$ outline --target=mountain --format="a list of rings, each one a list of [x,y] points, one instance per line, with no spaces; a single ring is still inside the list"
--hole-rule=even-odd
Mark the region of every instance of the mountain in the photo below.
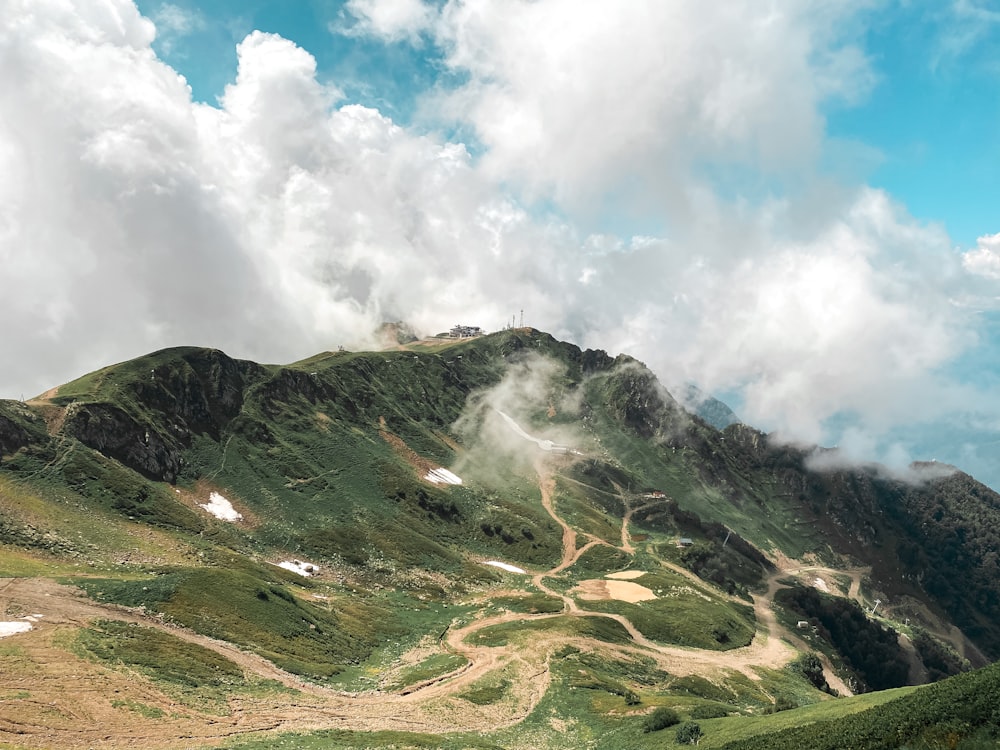
[[[720,430],[676,401],[640,361],[574,346],[528,328],[465,339],[395,340],[391,351],[326,352],[290,365],[261,365],[208,349],[173,348],[104,368],[26,402],[0,401],[0,655],[0,742],[15,746],[273,747],[282,741],[297,747],[660,747],[696,721],[709,747],[819,721],[866,727],[870,711],[906,713],[891,700],[936,701],[937,719],[909,729],[906,741],[933,743],[941,726],[956,736],[988,736],[1000,722],[994,713],[973,721],[957,709],[965,684],[996,693],[993,660],[1000,656],[1000,496],[961,472],[918,466],[906,482],[875,467],[836,468],[816,451],[781,445],[740,422]],[[906,687],[943,679],[940,689]]]
[[[740,419],[727,404],[711,396],[704,393],[698,388],[692,384],[688,384],[685,388],[683,404],[688,405],[689,410],[713,427],[719,430],[723,430],[731,425],[741,423]]]

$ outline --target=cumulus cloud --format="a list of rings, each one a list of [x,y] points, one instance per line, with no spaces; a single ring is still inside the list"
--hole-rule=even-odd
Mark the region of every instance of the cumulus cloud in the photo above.
[[[840,412],[863,414],[869,433],[942,417],[945,410],[983,395],[960,389],[942,370],[976,339],[969,307],[956,304],[971,277],[988,283],[996,237],[962,257],[939,228],[920,224],[878,189],[830,183],[816,166],[826,144],[820,104],[865,96],[875,77],[865,52],[848,41],[858,12],[841,4],[728,4],[725,15],[692,3],[635,2],[615,7],[589,0],[431,4],[357,0],[348,5],[364,33],[433,43],[462,85],[428,93],[428,102],[454,131],[474,134],[476,147],[394,122],[378,111],[346,101],[335,83],[321,82],[310,52],[276,35],[254,31],[238,45],[238,73],[215,106],[195,103],[183,78],[157,58],[151,46],[157,29],[126,0],[10,0],[0,23],[0,59],[12,85],[0,87],[0,311],[7,324],[0,393],[33,393],[105,364],[170,344],[203,344],[264,361],[290,361],[339,344],[363,346],[378,322],[401,319],[428,333],[462,322],[496,328],[523,307],[529,323],[585,345],[635,354],[671,383],[740,391],[741,418],[797,440],[830,438],[827,419]],[[663,236],[591,231],[591,215],[627,205],[637,218],[663,219]],[[978,407],[1000,414],[987,397]]]
[[[764,10],[755,2],[728,2],[724,13],[700,2],[634,2],[617,5],[612,14],[603,0],[479,1],[446,3],[433,29],[448,66],[468,77],[467,84],[444,94],[435,106],[468,123],[486,148],[484,167],[499,178],[517,180],[533,194],[588,206],[612,190],[625,191],[629,200],[649,201],[676,223],[691,207],[690,186],[709,167],[716,173],[745,167],[779,177],[813,164],[818,157],[823,125],[817,104],[830,98],[856,99],[866,93],[874,81],[865,53],[839,36],[857,6],[773,4]]]
[[[975,275],[993,279],[1000,279],[1000,233],[992,235],[985,235],[978,238],[976,249],[968,251],[962,255],[962,263],[966,270]]]

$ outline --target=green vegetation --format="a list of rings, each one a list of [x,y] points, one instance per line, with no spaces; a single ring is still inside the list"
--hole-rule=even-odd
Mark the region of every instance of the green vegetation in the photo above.
[[[467,659],[456,654],[446,653],[433,655],[416,664],[401,670],[398,677],[390,684],[386,685],[386,689],[395,691],[428,681],[454,671],[468,663]]]
[[[748,426],[732,425],[720,432],[685,413],[641,363],[563,344],[538,331],[521,330],[466,341],[418,342],[387,352],[326,352],[282,368],[235,360],[216,350],[177,347],[104,368],[66,385],[47,403],[0,402],[0,574],[60,576],[101,602],[136,608],[257,653],[291,672],[346,688],[404,690],[462,668],[464,657],[440,652],[400,669],[400,658],[414,647],[443,642],[451,628],[506,610],[510,621],[479,630],[468,639],[475,646],[551,649],[573,639],[551,662],[551,689],[520,724],[486,735],[324,732],[263,738],[256,746],[345,747],[663,747],[674,734],[642,729],[657,716],[698,723],[700,746],[715,747],[813,722],[817,736],[864,732],[867,710],[897,693],[830,702],[819,659],[806,653],[783,669],[758,669],[759,681],[736,671],[674,677],[648,657],[611,655],[600,644],[635,646],[623,625],[599,613],[621,614],[653,641],[722,651],[750,643],[756,626],[749,601],[771,571],[761,548],[842,568],[868,566],[882,600],[913,601],[912,641],[932,680],[967,670],[970,665],[934,636],[925,611],[944,612],[990,656],[1000,655],[1000,497],[961,474],[916,486],[899,484],[868,470],[811,472],[801,449],[774,445]],[[531,444],[512,449],[489,435],[490,388],[527,382],[516,414],[533,434],[567,434],[584,455],[552,458],[555,512],[577,532],[577,545],[603,539],[545,585],[566,594],[582,581],[625,569],[650,571],[634,580],[658,598],[633,604],[617,600],[578,601],[593,616],[565,614],[562,600],[534,590],[528,580],[481,564],[495,558],[544,572],[562,560],[562,527],[543,509]],[[215,703],[230,690],[265,689],[217,654],[157,630],[107,620],[80,631],[75,647],[89,658]],[[808,619],[817,629],[801,636],[873,690],[905,683],[907,669],[892,632],[869,620],[859,607],[805,588],[779,592],[783,618]],[[964,713],[957,694],[918,692],[903,700],[937,694],[934,704],[906,703],[923,724],[878,707],[913,747],[990,741],[997,721]],[[458,694],[467,709],[511,703],[511,672],[499,670]],[[195,504],[214,490],[232,500],[245,517],[236,524],[213,518]],[[116,699],[115,707],[152,720],[160,709],[133,696]],[[308,580],[268,563],[308,559],[322,573]],[[462,475],[463,485],[435,485],[423,477],[435,465]],[[635,554],[618,549],[627,508]],[[685,565],[704,585],[664,568],[663,561]],[[12,643],[1,645],[5,660],[27,659]],[[979,688],[995,696],[995,685],[975,676]],[[682,550],[676,543],[682,535],[696,541]]]
[[[603,691],[612,695],[620,696],[624,699],[625,705],[634,706],[641,704],[641,698],[633,691],[618,681],[607,677],[595,670],[581,668],[574,674],[570,676],[568,683],[571,688]]]
[[[646,733],[659,731],[679,723],[680,719],[676,711],[670,708],[661,706],[657,708],[650,714],[645,719],[643,723],[643,731]]]
[[[909,665],[898,643],[898,634],[867,617],[856,602],[819,593],[813,588],[795,587],[781,590],[775,595],[775,601],[797,613],[815,626],[822,638],[831,643],[863,685],[876,691],[906,685]]]
[[[709,719],[720,718],[728,716],[730,711],[727,707],[719,704],[703,703],[692,708],[689,716],[693,719]]]
[[[160,708],[129,700],[112,700],[112,707],[117,708],[123,708],[137,713],[146,718],[156,719],[165,716],[165,712]]]
[[[728,593],[742,596],[747,599],[749,589],[759,586],[764,578],[764,561],[759,559],[759,555],[741,554],[738,550],[740,546],[749,547],[745,542],[730,537],[724,548],[719,540],[707,541],[699,541],[681,551],[680,557],[682,564],[703,579],[712,583]]]
[[[77,642],[81,649],[99,660],[135,668],[156,679],[190,687],[231,685],[244,682],[242,670],[233,662],[204,647],[184,641],[156,629],[118,621],[97,621],[89,628],[80,630]]]
[[[334,747],[340,750],[370,750],[374,748],[390,748],[396,750],[418,750],[426,748],[432,750],[504,750],[504,746],[493,743],[474,734],[463,734],[451,736],[394,731],[377,731],[369,732],[334,730],[326,730],[307,734],[291,733],[272,735],[260,740],[238,741],[226,745],[227,750],[272,750],[276,748],[288,748],[296,750],[329,750]]]
[[[832,692],[828,684],[824,674],[822,662],[814,653],[803,653],[788,665],[790,670],[802,676],[811,684],[815,687],[826,692]]]
[[[333,612],[302,601],[286,586],[269,582],[251,571],[209,568],[178,571],[143,580],[89,579],[78,583],[97,598],[128,606],[144,606],[198,632],[247,647],[289,671],[316,678],[326,678],[341,672],[345,663],[362,659],[368,655],[381,638],[400,629],[389,612],[357,600],[344,599]]]
[[[609,643],[631,643],[631,639],[624,627],[618,622],[605,617],[554,616],[541,619],[505,623],[481,629],[470,637],[470,641],[473,645],[486,646],[503,646],[516,639],[537,633],[558,634],[567,637],[572,636],[597,639]]]
[[[504,596],[492,597],[490,601],[495,606],[515,612],[534,614],[557,613],[563,611],[564,606],[562,600],[545,594],[527,594],[520,596]]]
[[[778,750],[808,748],[812,750],[831,750],[848,747],[858,750],[889,750],[909,746],[931,749],[962,747],[961,742],[968,737],[972,748],[983,738],[995,743],[1000,735],[1000,664],[954,677],[916,691],[909,695],[854,715],[800,726],[725,745],[726,750]]]
[[[969,662],[958,654],[951,645],[945,643],[922,628],[917,627],[913,629],[912,642],[928,672],[928,678],[932,682],[967,671],[971,668]]]
[[[703,736],[703,732],[698,722],[688,721],[679,726],[676,732],[676,740],[677,744],[688,744],[693,745],[698,744]]]
[[[490,705],[496,703],[502,699],[510,685],[509,681],[502,681],[495,685],[485,685],[476,687],[459,694],[458,697],[462,699],[478,705]]]
[[[577,601],[582,609],[620,614],[628,618],[644,636],[655,641],[704,648],[725,650],[746,645],[752,640],[755,630],[755,622],[752,607],[736,604],[694,589],[686,579],[668,570],[655,573],[648,573],[633,581],[656,593],[658,598],[633,604],[615,599],[595,601]]]

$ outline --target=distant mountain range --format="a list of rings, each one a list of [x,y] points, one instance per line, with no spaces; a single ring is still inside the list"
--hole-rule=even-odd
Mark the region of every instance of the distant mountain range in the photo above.
[[[920,481],[904,482],[873,466],[818,471],[814,451],[774,444],[718,401],[690,390],[676,401],[640,361],[579,348],[527,327],[466,339],[415,339],[410,331],[391,325],[384,352],[327,352],[283,367],[233,359],[218,350],[177,347],[104,368],[28,401],[0,401],[0,742],[13,747],[276,747],[672,747],[679,733],[711,747],[987,747],[1000,727],[998,674],[990,663],[1000,656],[1000,496],[965,474],[937,467]],[[856,744],[828,744],[841,731]]]

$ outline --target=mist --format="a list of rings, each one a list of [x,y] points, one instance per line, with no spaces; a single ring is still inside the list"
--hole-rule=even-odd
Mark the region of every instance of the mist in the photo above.
[[[501,381],[491,388],[475,392],[469,396],[465,409],[453,427],[466,449],[458,464],[458,473],[471,472],[496,476],[515,470],[523,474],[533,473],[537,465],[564,456],[582,455],[594,451],[594,442],[579,422],[579,394],[581,386],[568,387],[562,382],[566,373],[565,365],[532,351],[511,361]]]

